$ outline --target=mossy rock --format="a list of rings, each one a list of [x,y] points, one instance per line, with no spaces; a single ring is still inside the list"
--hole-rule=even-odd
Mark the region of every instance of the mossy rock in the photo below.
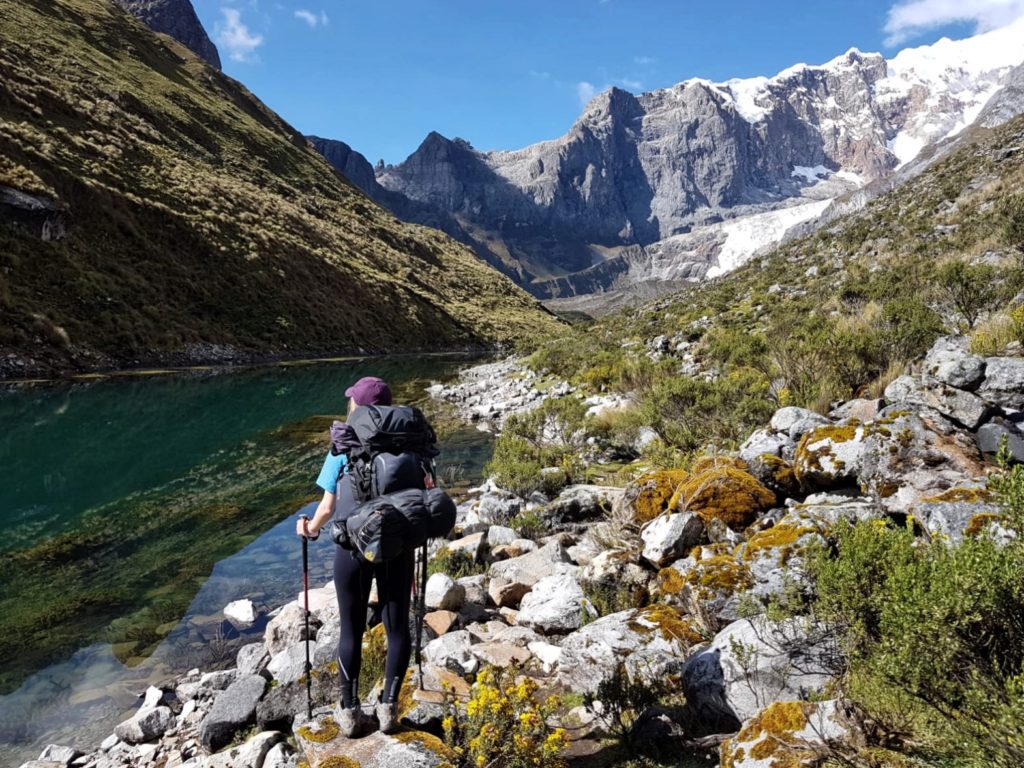
[[[626,509],[630,510],[632,520],[638,524],[646,523],[671,508],[671,502],[678,490],[689,478],[689,473],[680,469],[669,469],[646,473],[627,486],[620,503]]]
[[[708,527],[717,520],[735,531],[742,531],[756,519],[759,513],[766,511],[776,503],[776,495],[748,472],[733,466],[719,466],[694,475],[680,486],[670,502],[671,507],[692,512],[700,516]]]
[[[752,461],[749,466],[750,473],[767,488],[775,493],[778,501],[799,495],[800,487],[793,465],[781,457],[771,454],[762,454]]]

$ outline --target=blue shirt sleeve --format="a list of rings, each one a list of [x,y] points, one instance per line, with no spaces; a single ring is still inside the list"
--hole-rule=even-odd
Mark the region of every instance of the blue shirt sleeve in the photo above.
[[[344,454],[334,455],[329,451],[316,482],[319,487],[325,491],[336,494],[337,482],[349,458]]]

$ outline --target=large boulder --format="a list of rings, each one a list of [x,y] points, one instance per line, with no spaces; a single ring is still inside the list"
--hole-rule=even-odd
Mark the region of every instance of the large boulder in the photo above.
[[[310,637],[306,639],[305,634],[306,619],[304,607],[297,602],[293,601],[285,605],[278,614],[268,624],[265,631],[264,639],[268,652],[272,657],[305,639],[315,640],[315,633],[320,621],[312,614],[309,619]]]
[[[816,426],[827,424],[829,420],[821,415],[808,409],[792,406],[787,406],[777,410],[770,420],[770,427],[774,432],[786,435],[791,439],[795,440],[808,431]]]
[[[426,607],[430,610],[441,610],[458,611],[462,606],[465,599],[465,587],[455,582],[449,575],[442,573],[433,573],[427,581],[425,596]]]
[[[585,611],[594,612],[593,608],[585,597],[581,587],[572,576],[563,574],[546,577],[535,584],[530,592],[523,597],[516,623],[546,635],[567,633],[577,629],[582,625]]]
[[[554,539],[536,551],[514,558],[494,563],[490,567],[490,575],[492,579],[502,579],[509,583],[517,583],[531,587],[541,579],[556,574],[573,572],[576,568],[571,562],[567,552],[558,540]]]
[[[437,737],[422,731],[412,730],[392,735],[386,735],[378,731],[357,739],[348,739],[341,735],[333,718],[325,716],[315,723],[305,723],[294,728],[297,745],[311,768],[358,766],[362,768],[437,768],[443,764],[450,764],[454,758],[452,751]]]
[[[1006,420],[994,420],[992,422],[985,424],[978,429],[975,437],[979,450],[985,454],[993,455],[998,452],[1004,440],[1012,461],[1019,463],[1024,463],[1024,431],[1022,431],[1019,423]]]
[[[764,768],[768,766],[785,766],[789,768],[816,768],[824,763],[832,746],[849,745],[858,735],[835,700],[813,702],[803,701],[779,701],[771,704],[744,723],[738,734],[722,743],[720,750],[721,765],[737,768]]]
[[[932,409],[970,430],[974,430],[985,420],[990,410],[989,404],[980,397],[970,392],[937,382],[927,383],[910,376],[900,376],[888,385],[885,391],[886,399],[893,403],[908,404]]]
[[[296,717],[305,713],[307,697],[305,679],[300,679],[287,684],[280,684],[272,686],[259,701],[256,708],[256,723],[263,730],[289,731]],[[327,706],[332,707],[339,701],[341,694],[340,675],[336,661],[324,667],[314,667],[310,680],[310,690],[313,710]]]
[[[871,430],[858,422],[852,422],[848,424],[820,426],[805,434],[801,439],[796,449],[793,468],[797,479],[806,490],[825,490],[854,484],[865,452],[865,441]]]
[[[977,391],[979,396],[1005,409],[1024,409],[1024,358],[1016,357],[990,357],[986,359],[985,377],[983,382]]]
[[[782,457],[785,448],[790,446],[791,442],[787,434],[781,434],[769,430],[762,429],[754,431],[739,448],[739,457],[749,465],[759,457],[765,455]]]
[[[841,655],[832,629],[806,618],[797,618],[774,623],[764,617],[738,620],[718,633],[709,645],[687,661],[683,674],[683,686],[688,709],[696,726],[708,734],[737,731],[742,722],[751,718],[762,708],[775,701],[804,699],[821,693],[841,667]]]
[[[753,522],[759,514],[771,508],[776,503],[776,496],[748,472],[746,464],[740,460],[717,457],[708,457],[695,463],[692,475],[678,489],[670,504],[676,511],[694,513],[701,518],[706,528],[712,533],[720,526],[732,531],[741,531]]]
[[[807,555],[813,547],[825,547],[829,525],[802,510],[790,512],[771,526],[753,534],[737,548],[737,557],[743,563],[753,580],[748,592],[766,602],[773,597],[780,596],[795,588],[805,590],[809,587],[809,579],[805,566]]]
[[[301,642],[272,657],[268,665],[267,670],[279,685],[297,681],[305,675],[306,651],[306,643]],[[315,654],[313,643],[309,642],[309,653],[311,660]]]
[[[642,556],[655,567],[661,567],[683,556],[701,541],[705,528],[703,519],[690,511],[663,515],[650,522],[640,533],[643,544]]]
[[[235,733],[254,718],[257,705],[266,688],[267,682],[262,676],[256,675],[242,676],[217,695],[211,710],[203,721],[199,735],[201,744],[210,751],[216,751],[231,741]]]
[[[653,605],[645,608],[623,611],[602,617],[567,636],[561,643],[561,653],[557,659],[557,679],[572,691],[580,693],[595,692],[599,684],[618,664],[623,663],[631,674],[646,680],[664,679],[681,674],[685,657],[692,647],[701,641],[701,636],[685,616],[668,605]]]
[[[1003,508],[983,485],[963,485],[948,489],[936,495],[924,498],[912,508],[914,516],[929,530],[932,536],[958,545],[966,538],[980,534],[993,524],[998,524],[1003,518]]]
[[[740,617],[740,598],[755,582],[746,564],[736,556],[730,544],[713,544],[694,548],[688,556],[659,571],[652,593],[666,603],[689,615],[694,626],[708,632],[714,632]]]
[[[265,672],[270,661],[270,656],[266,649],[265,644],[261,642],[256,642],[241,647],[236,656],[236,668],[241,675],[261,675]]]
[[[114,730],[116,737],[129,744],[139,744],[154,741],[160,738],[174,722],[174,715],[167,706],[151,706],[140,708],[133,717],[117,725]]]
[[[584,523],[605,517],[624,495],[624,490],[620,488],[591,485],[573,485],[562,490],[557,498],[550,502],[543,510],[542,517],[547,526],[553,531],[575,528]]]
[[[982,477],[985,473],[982,458],[972,437],[968,434],[951,426],[940,417],[905,412],[898,407],[890,407],[883,410],[881,418],[872,424],[860,465],[858,477],[860,486],[872,495],[887,512],[904,513],[923,498],[937,494],[969,478]]]
[[[614,506],[613,515],[615,519],[628,519],[640,525],[655,518],[670,508],[670,502],[676,495],[680,487],[688,478],[688,473],[682,470],[657,470],[643,475],[627,485]]]
[[[938,338],[927,354],[923,363],[922,372],[927,381],[932,381],[962,390],[972,391],[978,388],[985,378],[986,362],[982,357],[970,353],[970,338],[962,336],[946,336]]]

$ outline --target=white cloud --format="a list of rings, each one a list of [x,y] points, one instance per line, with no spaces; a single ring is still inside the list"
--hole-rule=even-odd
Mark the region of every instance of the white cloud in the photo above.
[[[643,85],[641,81],[627,78],[616,78],[615,83],[628,90],[635,91],[643,91]]]
[[[634,56],[634,63],[641,66],[648,66],[653,64],[657,61],[654,57],[646,56]]]
[[[216,41],[221,48],[226,50],[230,59],[239,62],[251,62],[256,59],[255,51],[263,43],[264,39],[262,35],[252,33],[242,21],[240,10],[232,8],[221,8],[225,23],[216,25]]]
[[[577,84],[576,89],[578,98],[581,105],[585,105],[597,94],[597,87],[588,81],[582,81]]]
[[[546,71],[530,70],[529,73],[531,77],[538,79],[544,80],[548,80],[551,78],[551,74]]]
[[[895,46],[931,29],[953,23],[969,23],[974,25],[976,32],[982,32],[1005,26],[1024,15],[1024,0],[938,0],[901,0],[889,9],[884,30],[887,34],[886,45]]]
[[[295,18],[303,21],[311,28],[317,27],[320,22],[320,18],[314,13],[308,10],[301,9],[295,11],[294,14]]]
[[[320,18],[320,22],[322,26],[328,26],[330,22],[328,17],[325,11],[321,11]]]

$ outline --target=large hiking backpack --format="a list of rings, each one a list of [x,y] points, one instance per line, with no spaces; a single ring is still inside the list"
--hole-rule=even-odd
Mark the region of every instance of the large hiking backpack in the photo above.
[[[368,562],[383,562],[422,545],[430,538],[447,536],[455,524],[455,504],[444,492],[434,488],[433,459],[438,455],[435,433],[419,409],[406,406],[371,406],[355,408],[344,428],[332,433],[332,451],[348,453],[348,470],[338,479],[335,514],[332,537],[339,545],[352,547]]]

